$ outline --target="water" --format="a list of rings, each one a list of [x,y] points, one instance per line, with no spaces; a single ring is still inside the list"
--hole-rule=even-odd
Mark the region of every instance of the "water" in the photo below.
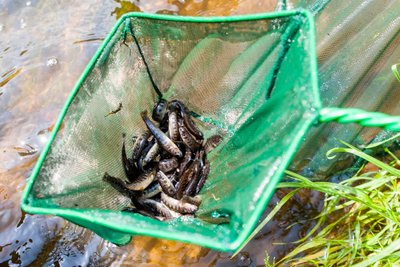
[[[229,254],[218,252],[192,245],[146,237],[135,237],[132,243],[124,247],[117,247],[87,230],[72,224],[57,217],[25,214],[19,207],[21,193],[41,150],[47,142],[57,116],[71,89],[86,65],[118,18],[127,11],[138,11],[156,13],[188,15],[228,15],[272,11],[275,7],[277,1],[247,0],[205,1],[199,0],[187,1],[183,0],[131,1],[63,1],[35,0],[27,1],[5,0],[0,3],[0,266],[133,266],[255,266],[263,264],[266,249],[270,252],[270,257],[282,257],[291,246],[274,246],[272,242],[287,242],[295,240],[310,226],[307,220],[319,209],[321,195],[305,191],[292,201],[283,212],[278,215],[276,220],[267,225],[239,256],[231,260]],[[285,193],[282,189],[272,200],[266,212],[272,208]],[[288,230],[287,226],[295,222],[301,222]],[[309,205],[308,210],[304,209],[305,202]]]

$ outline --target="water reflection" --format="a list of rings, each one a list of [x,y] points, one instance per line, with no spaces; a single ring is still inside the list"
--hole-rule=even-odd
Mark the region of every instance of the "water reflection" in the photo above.
[[[141,12],[141,10],[138,5],[139,3],[139,1],[135,1],[133,2],[129,1],[113,0],[121,6],[115,7],[115,9],[111,12],[111,16],[113,16],[115,15],[118,20],[123,14],[124,14],[128,12]]]
[[[220,253],[196,246],[146,237],[135,237],[132,243],[124,247],[117,247],[103,240],[92,232],[67,222],[57,217],[25,214],[19,207],[21,193],[41,150],[47,142],[56,119],[73,86],[94,53],[118,18],[130,11],[186,15],[231,15],[270,11],[275,8],[276,1],[248,0],[203,1],[199,0],[113,1],[58,1],[40,0],[22,1],[6,0],[0,2],[0,176],[0,265],[21,266],[85,266],[89,265],[104,266],[130,266],[134,265],[147,266],[178,266],[182,265],[199,266],[217,266],[248,265],[253,266],[263,263],[264,253],[275,234],[256,240],[236,259],[230,261],[228,253]]]
[[[1,77],[3,79],[0,79],[0,87],[2,87],[4,86],[10,81],[14,78],[21,72],[22,68],[18,68],[14,67],[4,73]]]

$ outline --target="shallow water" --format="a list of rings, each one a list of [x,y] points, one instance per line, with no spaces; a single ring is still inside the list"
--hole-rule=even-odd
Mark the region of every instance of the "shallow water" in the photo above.
[[[266,249],[270,252],[270,257],[282,257],[291,246],[274,246],[272,242],[286,242],[296,240],[310,227],[306,219],[313,215],[320,206],[321,195],[305,191],[288,204],[287,208],[249,244],[237,258],[231,260],[229,254],[218,252],[192,245],[146,237],[135,237],[129,246],[118,247],[102,239],[91,232],[57,217],[24,214],[19,207],[21,193],[40,152],[48,140],[50,132],[62,106],[82,71],[118,18],[123,14],[129,11],[186,15],[229,15],[271,11],[275,9],[276,1],[246,0],[205,1],[200,0],[186,1],[182,0],[132,1],[63,1],[36,0],[26,1],[5,0],[0,3],[0,200],[0,266],[123,266],[127,265],[152,266],[254,266],[263,264]],[[267,211],[284,195],[285,191],[279,191],[273,198]],[[286,227],[295,222],[301,222],[288,230]]]

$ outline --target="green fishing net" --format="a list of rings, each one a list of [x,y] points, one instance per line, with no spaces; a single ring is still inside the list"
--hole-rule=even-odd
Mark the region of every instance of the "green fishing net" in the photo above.
[[[230,251],[240,246],[255,227],[285,169],[297,150],[304,136],[313,123],[330,121],[355,122],[368,126],[379,126],[400,129],[399,119],[380,114],[370,114],[354,109],[321,108],[318,89],[313,17],[309,12],[297,10],[236,17],[193,18],[131,13],[121,18],[91,61],[81,77],[62,111],[49,143],[38,160],[22,198],[22,209],[31,213],[58,215],[92,230],[106,239],[118,244],[128,243],[132,235],[146,235],[193,243],[220,250]],[[146,129],[140,115],[140,111],[151,110],[160,95],[167,100],[180,99],[193,113],[195,122],[207,137],[218,134],[224,137],[222,143],[209,154],[211,169],[208,179],[200,194],[203,201],[195,217],[184,217],[164,222],[140,215],[120,211],[131,202],[101,179],[105,172],[123,179],[124,173],[121,158],[122,135],[138,135]],[[228,223],[218,224],[208,222],[219,217],[230,218]],[[109,113],[122,105],[121,111]]]
[[[315,121],[319,104],[317,89],[313,26],[307,13],[297,11],[232,18],[186,18],[137,14],[127,15],[119,21],[84,73],[62,113],[50,146],[45,150],[34,171],[22,205],[28,212],[56,214],[91,229],[112,242],[122,244],[128,241],[131,235],[141,234],[185,241],[223,250],[231,250],[241,244],[257,222],[274,190],[275,186],[310,124]],[[139,112],[151,109],[158,98],[157,87],[165,99],[180,99],[195,115],[195,122],[207,137],[217,133],[224,137],[223,142],[209,154],[211,173],[200,194],[203,200],[197,215],[214,217],[229,216],[228,224],[212,224],[198,218],[182,217],[166,223],[136,214],[120,212],[131,201],[102,180],[104,172],[124,178],[121,160],[122,134],[137,135],[146,129]],[[122,109],[115,114],[107,115],[118,107],[122,102]]]

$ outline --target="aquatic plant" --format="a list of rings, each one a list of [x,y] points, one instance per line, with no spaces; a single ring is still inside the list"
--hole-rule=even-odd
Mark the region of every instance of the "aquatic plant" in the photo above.
[[[295,242],[297,246],[283,258],[278,261],[274,259],[270,260],[268,253],[265,259],[266,266],[365,266],[400,266],[400,201],[399,197],[400,191],[400,170],[400,160],[387,148],[383,149],[392,160],[386,163],[366,154],[347,143],[343,142],[346,147],[334,148],[328,152],[328,157],[333,157],[337,153],[350,153],[367,161],[356,175],[340,183],[324,182],[316,182],[290,171],[285,173],[294,180],[280,183],[278,188],[289,188],[294,189],[283,198],[279,203],[254,231],[248,240],[254,237],[273,217],[286,202],[300,190],[304,188],[318,191],[325,194],[324,207],[316,219],[316,224],[305,237]],[[372,171],[370,166],[375,166]]]

